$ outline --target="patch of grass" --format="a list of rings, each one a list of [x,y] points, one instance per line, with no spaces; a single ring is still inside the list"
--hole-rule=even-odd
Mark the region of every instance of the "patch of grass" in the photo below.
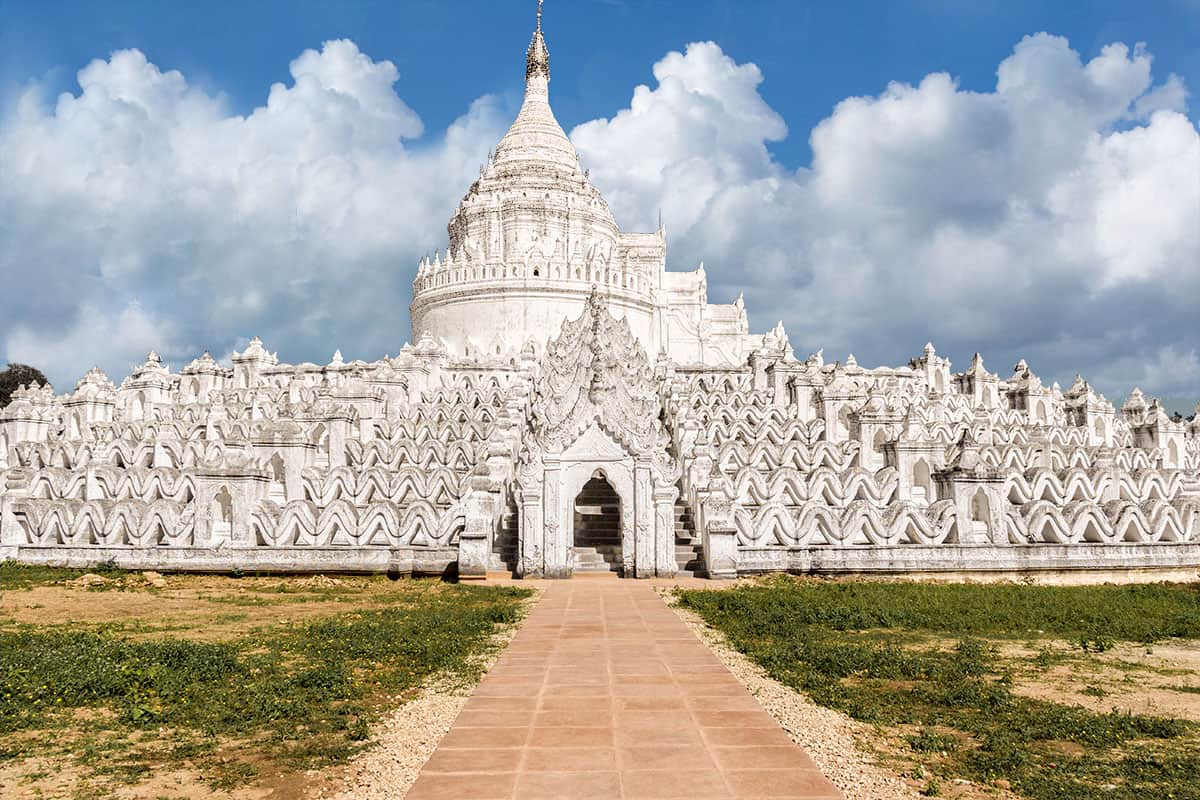
[[[935,753],[952,752],[958,749],[961,743],[958,737],[952,735],[940,734],[928,729],[922,729],[916,734],[905,736],[906,743],[917,753]]]
[[[1038,668],[1042,670],[1047,670],[1068,660],[1067,652],[1054,650],[1048,647],[1042,647],[1037,649],[1037,654],[1033,657],[1032,662]]]
[[[84,574],[83,571],[24,564],[9,560],[0,561],[0,590],[20,590],[53,583],[59,583],[74,579]]]
[[[62,585],[89,574],[100,576],[105,581],[80,588],[91,592],[140,591],[155,593],[159,590],[147,582],[139,571],[127,571],[119,568],[111,561],[103,562],[88,570],[62,568],[25,564],[10,560],[0,562],[0,590],[22,590],[43,586]]]
[[[1200,800],[1200,738],[1191,722],[1145,715],[1106,713],[1021,696],[1012,690],[1012,673],[1018,667],[1043,671],[1059,659],[1047,648],[1022,661],[1004,657],[992,640],[1030,639],[1031,635],[1077,642],[1152,641],[1171,636],[1200,637],[1200,592],[1185,586],[1055,587],[812,582],[779,577],[728,591],[681,591],[679,602],[725,633],[731,644],[761,665],[776,679],[807,694],[816,702],[878,726],[919,729],[905,740],[916,754],[938,754],[938,773],[987,783],[1002,778],[1030,800],[1080,800],[1102,796],[1119,800],[1156,796],[1178,800]],[[1091,658],[1092,645],[1074,657]]]
[[[93,732],[70,748],[91,773],[124,784],[142,779],[153,763],[186,759],[196,764],[214,788],[226,788],[251,780],[263,758],[287,769],[303,770],[343,761],[358,751],[385,702],[414,690],[434,674],[470,679],[478,674],[479,657],[497,628],[517,621],[528,590],[406,582],[396,586],[396,602],[295,624],[267,627],[231,641],[191,641],[185,638],[133,639],[113,629],[21,626],[0,630],[0,748],[6,748],[24,732],[76,726],[77,709],[103,710]]]
[[[208,784],[211,788],[218,791],[227,791],[249,783],[259,775],[259,769],[253,764],[242,761],[233,761],[221,764],[214,772]]]
[[[803,581],[781,576],[721,594],[727,603],[742,605],[768,594],[775,605],[761,609],[763,626],[817,625],[835,630],[862,631],[873,629],[907,630],[950,635],[1021,639],[1044,635],[1075,642],[1152,642],[1170,638],[1200,638],[1200,584],[1171,584],[1079,586],[1032,586],[1012,584],[932,584],[897,582],[834,582]],[[713,597],[707,602],[719,604],[723,600]]]

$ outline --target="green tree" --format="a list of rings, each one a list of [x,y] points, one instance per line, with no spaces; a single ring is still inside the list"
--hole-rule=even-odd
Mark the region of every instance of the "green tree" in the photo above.
[[[34,367],[22,364],[9,363],[7,370],[0,372],[0,408],[7,406],[12,395],[18,387],[36,382],[40,385],[48,383],[47,379],[41,371]]]

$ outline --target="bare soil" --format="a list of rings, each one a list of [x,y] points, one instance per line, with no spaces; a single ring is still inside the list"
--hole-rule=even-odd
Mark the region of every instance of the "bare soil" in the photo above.
[[[1145,645],[1122,644],[1102,653],[1080,654],[1061,642],[1054,646],[1066,652],[1066,661],[1043,670],[1028,669],[1015,676],[1014,691],[1026,696],[1071,705],[1079,705],[1097,712],[1118,712],[1187,719],[1200,723],[1200,642]],[[1009,646],[1001,650],[1007,655],[1020,653],[1026,649]]]
[[[220,641],[246,634],[262,626],[304,621],[385,603],[397,596],[395,585],[385,580],[358,578],[300,577],[232,579],[218,576],[162,576],[163,588],[155,588],[137,574],[93,586],[75,581],[0,593],[0,625],[12,623],[35,625],[116,625],[133,637],[175,633],[192,641]]]

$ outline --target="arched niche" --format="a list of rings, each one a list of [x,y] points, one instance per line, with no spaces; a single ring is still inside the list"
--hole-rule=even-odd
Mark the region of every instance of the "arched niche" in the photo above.
[[[920,458],[914,463],[912,471],[912,496],[913,502],[919,505],[927,505],[935,500],[931,471],[925,458]]]
[[[275,452],[268,463],[268,470],[270,477],[270,483],[267,497],[281,507],[287,503],[286,489],[286,472],[284,462],[280,454]]]
[[[212,521],[212,535],[215,540],[226,541],[231,537],[233,518],[233,499],[227,486],[221,486],[210,504],[210,517]]]
[[[973,496],[970,505],[970,521],[972,532],[977,535],[981,534],[986,535],[989,531],[989,522],[991,514],[990,503],[986,491],[980,487]]]

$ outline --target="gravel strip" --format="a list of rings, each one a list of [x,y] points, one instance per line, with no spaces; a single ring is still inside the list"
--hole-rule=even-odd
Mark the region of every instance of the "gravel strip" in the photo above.
[[[372,728],[372,746],[341,768],[311,773],[315,780],[304,795],[311,800],[402,800],[416,780],[420,771],[450,728],[474,689],[475,682],[450,681],[434,680],[422,689],[418,697],[398,707]],[[481,676],[490,669],[521,626],[517,623],[493,637],[493,644],[482,663]],[[535,596],[526,601],[526,613],[539,598]]]
[[[682,619],[710,648],[738,680],[742,682],[768,713],[776,719],[793,740],[805,750],[830,781],[840,789],[848,800],[908,800],[921,796],[895,774],[878,765],[858,744],[858,740],[872,737],[872,727],[855,721],[840,713],[817,705],[801,694],[769,677],[762,669],[729,645],[722,634],[709,626],[696,614],[678,607],[670,590],[663,590],[664,599]]]
[[[337,770],[340,774],[332,778],[338,789],[320,788],[309,797],[332,800],[401,800],[415,781],[421,769],[452,724],[468,697],[471,688],[433,685],[426,688],[419,697],[397,708],[372,730],[373,747],[352,760],[348,765]]]

